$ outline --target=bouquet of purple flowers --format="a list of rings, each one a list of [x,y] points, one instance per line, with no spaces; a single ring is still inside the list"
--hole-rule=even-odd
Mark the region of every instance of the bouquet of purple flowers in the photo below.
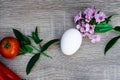
[[[93,8],[87,8],[82,12],[77,13],[75,17],[74,16],[74,21],[76,25],[76,27],[80,32],[82,34],[83,38],[88,38],[90,39],[92,43],[99,42],[101,38],[99,34],[95,34],[98,33],[102,33],[112,30],[116,31],[119,35],[120,33],[120,27],[118,26],[117,26],[113,28],[109,23],[111,20],[112,16],[119,15],[117,14],[113,14],[107,17],[104,12],[98,11],[97,11],[95,7],[91,7]],[[120,36],[116,37],[109,41],[110,42],[106,45],[105,50],[106,51],[104,51],[106,55],[106,53],[116,42],[120,37]]]

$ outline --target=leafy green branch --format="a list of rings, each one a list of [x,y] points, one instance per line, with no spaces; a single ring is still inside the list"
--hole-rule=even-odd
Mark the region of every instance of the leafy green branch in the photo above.
[[[105,19],[106,20],[98,24],[96,24],[95,28],[95,32],[100,33],[108,32],[108,31],[112,30],[116,31],[120,31],[119,29],[120,29],[117,25],[114,29],[113,26],[108,23],[110,22],[112,17],[120,14],[113,14],[111,15]]]
[[[110,16],[105,19],[106,20],[100,23],[101,24],[96,24],[95,28],[95,32],[102,33],[107,32],[113,30],[119,34],[120,34],[120,26],[117,26],[113,28],[109,23],[110,22],[112,17],[120,14],[114,14]],[[113,38],[107,43],[106,47],[105,45],[104,53],[106,56],[106,52],[110,49],[111,49],[114,44],[115,46],[115,44],[118,40],[120,37],[120,36],[118,36]]]
[[[40,39],[38,35],[38,31],[37,26],[34,33],[33,31],[31,36],[27,36],[23,34],[19,31],[15,29],[13,29],[13,32],[16,37],[20,43],[20,50],[19,55],[23,55],[27,53],[32,53],[34,49],[35,51],[36,49],[37,53],[33,55],[33,56],[28,63],[26,69],[26,73],[29,74],[35,64],[39,59],[41,55],[46,56],[44,57],[51,58],[51,59],[53,58],[43,51],[46,51],[48,48],[49,47],[54,43],[60,40],[58,39],[54,39],[49,41],[43,45],[41,47],[41,41],[42,43],[43,39]],[[36,47],[32,45],[31,40],[28,38],[31,38],[36,44],[40,45],[40,48],[36,48]]]

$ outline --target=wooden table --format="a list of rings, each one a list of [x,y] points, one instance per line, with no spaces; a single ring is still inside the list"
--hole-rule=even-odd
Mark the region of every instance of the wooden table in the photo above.
[[[105,46],[110,39],[118,35],[113,31],[112,31],[102,34],[101,33],[102,40],[101,38],[101,42],[94,44],[90,43],[89,39],[84,39],[82,43],[81,47],[75,54],[71,56],[67,56],[61,53],[60,46],[59,44],[55,44],[49,48],[46,52],[53,57],[53,59],[49,59],[43,56],[42,55],[40,59],[34,67],[29,75],[26,75],[25,69],[29,59],[34,55],[29,53],[25,55],[16,57],[14,60],[6,59],[0,56],[0,60],[4,63],[10,68],[24,79],[31,80],[120,80],[120,39],[117,43],[108,53],[105,57],[103,53]],[[70,28],[74,28],[75,26],[73,19],[74,15],[78,12],[85,9],[85,8],[90,7],[95,5],[96,6],[98,10],[100,10],[104,12],[109,16],[111,14],[116,13],[120,14],[120,0],[0,0],[0,41],[3,37],[8,36],[13,36],[12,28],[18,29],[22,32],[27,35],[31,34],[32,31],[34,31],[35,27],[38,26],[39,34],[40,37],[44,39],[43,43],[51,39],[57,38],[61,38],[62,35],[64,31]],[[114,26],[120,25],[120,17],[114,17],[112,20],[111,24]]]

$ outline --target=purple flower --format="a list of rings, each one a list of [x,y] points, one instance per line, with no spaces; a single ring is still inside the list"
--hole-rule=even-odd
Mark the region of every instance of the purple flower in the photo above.
[[[92,43],[99,42],[101,38],[100,35],[92,35],[90,38]]]
[[[90,29],[90,25],[88,24],[85,25],[86,32],[88,32]]]
[[[77,24],[76,27],[81,33],[84,38],[89,38],[90,39],[92,43],[99,42],[101,38],[100,35],[96,35],[94,31],[95,27],[95,24],[97,23],[98,24],[103,21],[105,20],[106,16],[103,12],[101,12],[97,13],[96,8],[94,7],[90,8],[85,9],[85,11],[83,12],[79,12],[74,18],[74,22]],[[95,20],[97,22],[91,21],[91,20],[95,19]],[[90,21],[92,22],[90,24]]]
[[[90,21],[94,16],[96,12],[96,8],[94,7],[92,8],[87,8],[84,12],[86,20],[85,18],[86,23],[87,22],[91,22]]]
[[[94,34],[94,29],[95,25],[90,25],[89,33],[92,34]]]
[[[77,23],[76,27],[78,30],[82,27],[78,24]]]
[[[85,38],[89,37],[91,35],[87,32],[83,33],[82,32],[82,36]]]
[[[94,34],[94,25],[90,25],[87,23],[88,24],[84,24],[84,25],[80,27],[80,32],[81,32],[83,37],[88,37],[88,38],[92,35]]]
[[[85,33],[86,32],[86,28],[85,27],[81,27],[80,30],[80,32]]]
[[[74,18],[74,22],[76,23],[78,21],[82,18],[82,13],[80,11]]]
[[[89,30],[89,26],[90,28],[89,24],[82,24],[81,28],[80,29],[81,32],[88,32]]]
[[[96,13],[95,16],[96,22],[100,23],[101,22],[105,20],[106,16],[103,12],[98,12],[100,13]]]
[[[84,24],[80,29],[81,32],[87,32],[91,34],[95,33],[94,32],[94,25],[90,25],[87,23],[88,24]]]

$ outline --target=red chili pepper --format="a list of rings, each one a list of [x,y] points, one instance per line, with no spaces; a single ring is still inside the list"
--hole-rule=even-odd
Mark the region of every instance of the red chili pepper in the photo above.
[[[0,63],[0,80],[21,80],[21,78],[7,67],[1,62]]]

